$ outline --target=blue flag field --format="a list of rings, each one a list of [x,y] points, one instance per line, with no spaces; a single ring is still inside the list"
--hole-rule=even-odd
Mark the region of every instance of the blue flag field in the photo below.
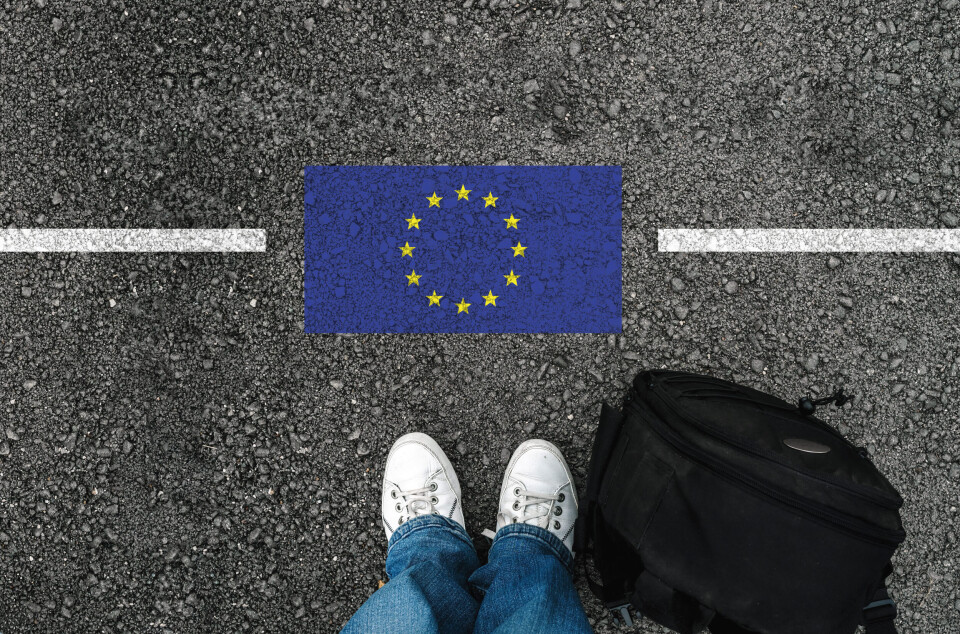
[[[305,171],[305,331],[314,333],[621,333],[622,294],[621,283],[621,167],[577,166],[526,167],[474,166],[336,167],[308,166]]]

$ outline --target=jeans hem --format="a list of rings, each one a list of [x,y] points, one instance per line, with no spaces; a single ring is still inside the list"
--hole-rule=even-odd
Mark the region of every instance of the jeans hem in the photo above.
[[[388,556],[393,547],[400,541],[415,533],[425,530],[437,530],[450,533],[474,549],[474,544],[463,526],[453,520],[440,515],[433,514],[415,517],[399,526],[388,541]]]
[[[501,540],[514,538],[523,539],[531,539],[539,542],[549,549],[550,551],[564,566],[572,574],[574,563],[574,556],[561,540],[547,530],[536,526],[519,523],[506,525],[496,533],[491,549],[497,545]]]

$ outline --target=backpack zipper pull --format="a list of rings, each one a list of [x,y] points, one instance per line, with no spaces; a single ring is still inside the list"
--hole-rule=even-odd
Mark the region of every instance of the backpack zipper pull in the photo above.
[[[809,397],[805,396],[799,399],[798,408],[802,414],[806,416],[814,413],[818,405],[835,404],[838,408],[855,398],[850,395],[844,394],[843,388],[839,388],[833,395],[820,399],[814,400]]]

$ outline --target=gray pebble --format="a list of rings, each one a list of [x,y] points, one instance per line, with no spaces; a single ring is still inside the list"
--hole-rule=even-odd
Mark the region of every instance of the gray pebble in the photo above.
[[[838,258],[834,256],[829,256],[827,263],[828,267],[832,270],[835,269],[841,265],[842,261]]]
[[[803,366],[808,372],[815,372],[819,364],[820,359],[818,354],[813,354],[804,361]]]
[[[958,225],[958,216],[954,212],[948,211],[941,214],[941,220],[946,227],[952,228],[956,228]]]
[[[523,92],[526,94],[530,94],[538,91],[540,87],[536,79],[529,79],[524,82],[523,87]]]
[[[738,292],[739,287],[738,282],[731,280],[726,283],[724,287],[724,291],[729,295],[733,295]]]
[[[679,278],[675,277],[671,279],[671,285],[674,291],[678,291],[679,292],[685,290],[685,283]]]
[[[343,389],[344,385],[343,381],[334,379],[329,382],[330,386],[337,390]]]
[[[36,386],[38,382],[32,379],[24,381],[22,385],[25,391],[31,391]]]

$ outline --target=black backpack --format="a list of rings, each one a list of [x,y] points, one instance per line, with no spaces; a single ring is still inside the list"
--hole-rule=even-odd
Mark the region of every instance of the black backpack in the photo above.
[[[593,592],[630,624],[629,605],[658,623],[685,634],[709,628],[713,633],[852,634],[861,623],[869,634],[892,634],[896,609],[883,583],[892,570],[889,560],[905,537],[898,511],[903,499],[871,462],[866,451],[849,443],[834,429],[812,415],[817,405],[848,400],[841,394],[817,401],[803,398],[798,406],[752,389],[706,376],[659,370],[638,374],[621,413],[604,403],[592,455],[586,493],[581,500],[574,550],[592,555],[600,583],[587,576]]]

